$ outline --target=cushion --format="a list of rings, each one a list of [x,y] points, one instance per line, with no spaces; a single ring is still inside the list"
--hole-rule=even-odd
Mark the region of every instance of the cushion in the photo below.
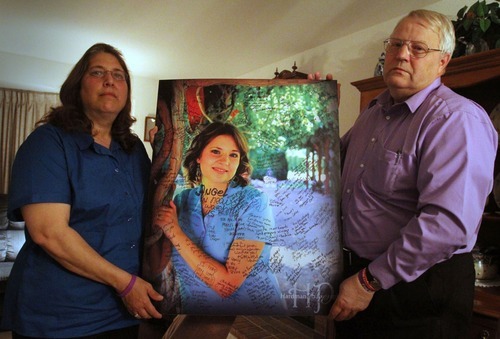
[[[6,228],[9,226],[9,222],[7,218],[7,210],[0,210],[0,230],[8,229]]]
[[[0,229],[5,229],[8,227],[7,210],[7,195],[3,194],[0,194]]]
[[[5,262],[0,264],[0,281],[7,280],[11,272],[14,262]]]
[[[15,221],[9,220],[9,229],[22,230],[24,230],[25,224],[25,222],[23,221]]]
[[[25,235],[23,230],[7,230],[7,248],[6,261],[13,261],[16,259],[17,255],[25,241]]]
[[[7,231],[5,230],[0,230],[0,262],[1,262],[5,261],[7,254]]]

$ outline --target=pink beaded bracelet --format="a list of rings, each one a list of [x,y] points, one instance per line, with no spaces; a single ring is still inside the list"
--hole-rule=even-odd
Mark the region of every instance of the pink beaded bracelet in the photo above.
[[[129,283],[125,289],[121,292],[117,295],[122,298],[129,294],[133,287],[136,281],[137,277],[134,275],[132,275],[132,277]]]

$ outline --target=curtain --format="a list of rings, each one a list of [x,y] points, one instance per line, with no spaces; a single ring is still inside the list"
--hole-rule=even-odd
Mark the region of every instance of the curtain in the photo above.
[[[0,163],[0,193],[8,194],[8,187],[10,179],[11,169],[15,155],[19,147],[22,143],[33,130],[36,122],[52,107],[59,105],[59,98],[57,93],[49,93],[0,88],[0,142],[1,146]]]

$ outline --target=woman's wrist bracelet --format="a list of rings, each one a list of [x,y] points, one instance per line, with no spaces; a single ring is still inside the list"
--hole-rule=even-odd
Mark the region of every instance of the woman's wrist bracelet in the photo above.
[[[122,292],[118,293],[118,296],[122,298],[129,294],[131,291],[136,281],[137,277],[134,275],[132,275],[131,279],[128,285],[127,286]]]

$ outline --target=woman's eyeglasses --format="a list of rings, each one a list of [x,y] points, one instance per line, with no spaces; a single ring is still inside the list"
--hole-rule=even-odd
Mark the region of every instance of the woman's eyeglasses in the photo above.
[[[117,81],[125,81],[127,77],[126,73],[124,71],[120,70],[107,70],[100,68],[93,68],[88,71],[88,74],[93,77],[99,78],[103,78],[107,73],[110,73],[113,79]]]

